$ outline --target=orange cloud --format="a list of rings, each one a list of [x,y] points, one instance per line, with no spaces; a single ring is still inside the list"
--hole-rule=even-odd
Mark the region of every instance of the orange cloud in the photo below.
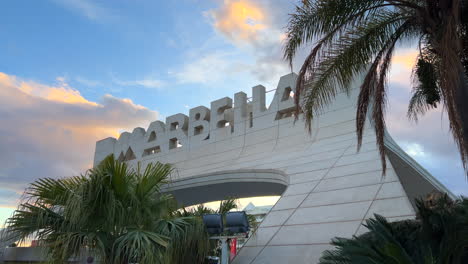
[[[59,102],[71,104],[84,104],[96,106],[98,105],[94,102],[91,102],[82,97],[79,91],[72,89],[65,83],[61,81],[61,86],[48,86],[29,81],[20,80],[14,76],[11,76],[0,72],[0,83],[6,85],[14,86],[23,92],[29,95],[36,96],[49,100]]]
[[[418,53],[417,49],[399,49],[393,57],[392,60],[392,66],[389,79],[390,82],[397,83],[406,87],[409,91],[412,86],[411,76],[413,67],[414,67]]]
[[[73,90],[68,89],[60,87],[56,87],[58,88],[53,88],[49,90],[46,96],[46,99],[59,102],[74,104],[80,103],[93,105],[97,107],[97,103],[91,102],[82,97],[79,91]]]
[[[28,184],[38,178],[47,177],[65,177],[79,174],[89,168],[92,163],[96,141],[110,136],[118,137],[120,130],[131,130],[138,126],[146,126],[152,121],[157,120],[157,113],[134,103],[130,100],[117,98],[106,94],[98,103],[88,100],[62,80],[58,80],[60,85],[47,85],[9,75],[4,73],[0,73],[0,136],[0,183],[2,187],[0,191],[0,198],[3,202],[0,206],[16,203],[16,198],[11,200],[17,191],[21,193]]]
[[[417,56],[419,55],[418,51],[411,49],[404,49],[397,51],[397,52],[394,57],[393,55],[392,62],[393,64],[404,68],[407,70],[412,70],[415,64]]]
[[[248,71],[259,81],[268,85],[275,85],[278,78],[289,71],[287,63],[283,60],[282,53],[282,41],[285,39],[283,22],[287,13],[284,12],[291,6],[283,2],[268,0],[227,0],[221,2],[219,7],[210,10],[206,13],[211,19],[213,28],[224,36],[244,54],[248,54],[249,60],[252,59],[253,63],[247,63],[243,62],[242,71]],[[210,78],[208,73],[204,78],[191,78],[195,80],[200,79],[205,80]],[[199,68],[197,64],[190,68]]]
[[[211,12],[211,14],[214,20],[214,24],[215,28],[235,39],[239,38],[245,40],[255,38],[257,35],[258,31],[266,28],[265,19],[265,11],[263,10],[253,2],[244,0],[238,0],[236,1],[225,1],[224,5],[218,10]]]

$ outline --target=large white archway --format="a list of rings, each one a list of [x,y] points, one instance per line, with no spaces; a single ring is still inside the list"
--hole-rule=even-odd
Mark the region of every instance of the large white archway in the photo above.
[[[349,237],[366,231],[361,224],[376,212],[392,220],[412,218],[416,215],[411,200],[433,190],[449,191],[399,148],[387,133],[385,137],[387,152],[387,175],[382,178],[382,169],[372,124],[367,121],[361,151],[356,153],[357,143],[355,129],[355,120],[357,89],[348,94],[339,94],[334,102],[315,118],[309,134],[300,117],[296,123],[292,114],[294,103],[290,94],[294,89],[296,74],[281,77],[270,107],[265,106],[265,86],[254,86],[252,100],[248,103],[246,93],[236,93],[234,103],[227,97],[211,102],[211,109],[201,106],[191,109],[188,117],[182,114],[167,117],[166,124],[159,121],[152,122],[147,129],[137,128],[131,133],[123,133],[119,139],[109,138],[96,143],[95,164],[111,153],[135,167],[139,163],[143,166],[151,162],[171,163],[177,170],[173,183],[166,189],[188,205],[218,199],[231,195],[239,197],[253,193],[281,193],[281,197],[235,259],[235,264],[286,263],[315,263],[323,250],[330,248],[329,243],[334,236]]]

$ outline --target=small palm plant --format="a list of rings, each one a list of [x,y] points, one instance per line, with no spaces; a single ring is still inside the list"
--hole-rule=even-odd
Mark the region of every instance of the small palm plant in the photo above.
[[[139,167],[135,170],[109,156],[97,167],[88,171],[85,175],[70,178],[58,179],[47,178],[34,181],[25,193],[26,199],[7,221],[7,227],[16,240],[37,239],[47,246],[49,259],[53,262],[63,262],[71,257],[78,256],[84,251],[88,251],[104,263],[202,263],[209,249],[207,234],[201,221],[192,217],[178,217],[175,213],[177,209],[175,201],[172,196],[160,192],[161,185],[165,183],[172,170],[170,165],[160,163],[150,164],[143,170]]]
[[[323,252],[319,264],[365,264],[386,263],[425,264],[461,264],[468,263],[468,200],[464,198],[453,202],[446,196],[440,196],[430,201],[417,201],[418,215],[416,220],[407,220],[395,222],[389,222],[383,217],[376,214],[374,219],[367,220],[365,225],[369,232],[351,239],[341,238],[332,239],[332,244],[337,248]]]

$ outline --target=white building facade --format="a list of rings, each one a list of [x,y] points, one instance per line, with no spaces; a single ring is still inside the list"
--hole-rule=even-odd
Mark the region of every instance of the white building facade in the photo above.
[[[372,126],[369,121],[365,130],[361,151],[357,153],[355,123],[357,88],[350,94],[338,94],[335,101],[313,120],[310,134],[300,117],[296,123],[293,116],[294,106],[292,95],[297,77],[294,73],[281,77],[271,104],[267,107],[265,101],[265,86],[253,86],[252,101],[247,101],[247,95],[242,92],[235,94],[234,101],[227,97],[212,102],[210,108],[199,106],[190,110],[189,116],[178,114],[167,117],[166,122],[156,121],[151,123],[147,129],[135,128],[132,133],[122,133],[119,139],[109,138],[97,142],[94,163],[98,163],[110,154],[134,166],[138,163],[144,166],[151,162],[172,163],[176,170],[172,183],[164,190],[173,193],[176,199],[185,206],[224,199],[228,197],[247,197],[271,195],[280,195],[281,197],[264,219],[254,235],[249,239],[234,260],[237,264],[284,263],[317,263],[322,251],[330,248],[329,242],[335,236],[348,237],[365,232],[362,222],[376,213],[393,220],[415,218],[414,199],[435,190],[446,192],[449,191],[398,147],[387,133],[385,140],[387,159],[386,177],[382,177],[381,163]]]
[[[250,215],[254,217],[257,223],[261,223],[269,212],[272,209],[273,205],[269,205],[257,206],[251,202],[241,211],[245,211],[247,215]]]

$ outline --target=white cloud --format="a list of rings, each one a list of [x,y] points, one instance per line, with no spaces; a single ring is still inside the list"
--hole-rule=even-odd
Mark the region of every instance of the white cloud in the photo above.
[[[406,152],[456,194],[461,194],[468,195],[468,184],[465,179],[465,174],[462,167],[458,150],[454,143],[449,129],[447,117],[440,107],[430,111],[420,117],[417,123],[411,121],[406,118],[407,107],[410,96],[411,79],[409,79],[411,68],[409,65],[405,68],[399,65],[398,75],[395,79],[391,74],[389,86],[388,103],[389,109],[386,117],[386,121],[390,134]],[[407,75],[406,84],[402,85],[405,81],[399,77]],[[410,56],[407,61],[411,61]]]
[[[165,84],[165,82],[159,79],[150,76],[142,79],[130,80],[123,80],[117,77],[113,74],[111,74],[111,79],[113,83],[119,86],[138,86],[147,88],[152,89],[158,89],[162,88]]]
[[[89,0],[52,0],[55,2],[65,7],[66,8],[78,13],[82,15],[91,20],[97,21],[100,20],[105,20],[109,19],[113,17],[109,9],[105,8],[100,5],[95,1]]]
[[[168,73],[175,78],[178,83],[191,83],[212,84],[228,78],[230,76],[238,72],[243,71],[241,62],[236,60],[230,53],[224,52],[217,52],[215,51],[207,55],[203,55],[194,58],[187,63],[183,65],[181,69]]]
[[[73,78],[74,80],[75,81],[86,86],[91,87],[95,87],[104,85],[100,82],[100,81],[88,79],[80,76],[78,76]]]
[[[405,152],[411,156],[415,157],[419,157],[423,158],[427,156],[424,150],[423,146],[417,143],[416,143],[405,144],[407,145],[403,146],[405,151]]]
[[[94,153],[95,141],[111,136],[117,137],[120,130],[130,130],[138,126],[146,126],[152,121],[157,119],[158,113],[139,105],[134,104],[130,99],[120,99],[107,94],[98,102],[93,102],[86,99],[76,90],[66,84],[59,86],[51,86],[21,79],[17,77],[0,73],[0,119],[2,124],[0,128],[0,183],[2,187],[0,195],[3,204],[16,202],[6,196],[11,196],[11,192],[18,193],[23,191],[27,184],[41,177],[66,177],[76,175],[91,167]]]

